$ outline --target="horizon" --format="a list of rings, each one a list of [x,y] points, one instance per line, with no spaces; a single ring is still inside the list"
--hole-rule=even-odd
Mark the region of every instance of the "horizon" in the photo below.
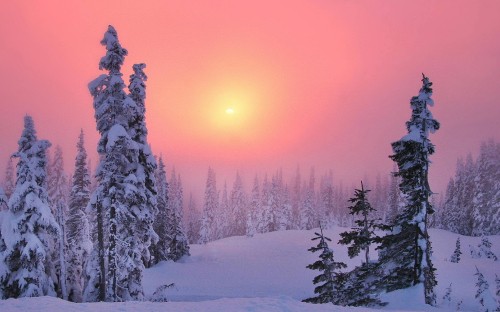
[[[271,174],[281,168],[289,178],[299,165],[304,178],[314,166],[317,179],[328,170],[333,170],[335,184],[355,185],[367,177],[373,182],[377,174],[389,174],[392,168],[390,143],[406,135],[405,122],[411,117],[410,100],[420,89],[422,71],[433,81],[434,116],[442,127],[429,137],[436,146],[436,153],[431,156],[430,183],[434,192],[443,193],[450,178],[454,176],[457,159],[472,153],[476,158],[481,143],[489,139],[500,140],[497,121],[500,111],[495,92],[500,82],[499,42],[500,22],[496,17],[500,3],[493,1],[474,3],[455,1],[408,3],[389,1],[383,6],[368,2],[352,3],[342,1],[288,2],[286,8],[277,1],[244,3],[225,1],[186,3],[152,1],[142,5],[111,1],[104,3],[6,3],[0,15],[0,35],[4,43],[0,56],[4,69],[0,90],[4,110],[0,117],[0,178],[3,182],[7,158],[15,151],[23,126],[22,117],[26,114],[33,116],[39,139],[46,139],[63,148],[66,172],[72,174],[78,134],[83,128],[86,138],[85,145],[94,169],[98,160],[96,150],[99,135],[95,129],[94,111],[87,84],[101,74],[97,64],[106,51],[99,43],[108,25],[115,25],[121,45],[129,51],[122,70],[126,84],[134,63],[147,63],[146,118],[149,133],[148,140],[155,155],[163,155],[169,176],[173,166],[182,178],[187,202],[189,189],[202,196],[209,165],[216,171],[219,190],[225,181],[231,186],[237,171],[241,174],[248,192],[254,175]]]

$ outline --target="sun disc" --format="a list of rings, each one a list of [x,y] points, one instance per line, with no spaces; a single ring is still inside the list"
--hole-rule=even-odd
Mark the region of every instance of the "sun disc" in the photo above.
[[[231,115],[235,113],[234,109],[232,108],[228,108],[225,110],[226,114]]]

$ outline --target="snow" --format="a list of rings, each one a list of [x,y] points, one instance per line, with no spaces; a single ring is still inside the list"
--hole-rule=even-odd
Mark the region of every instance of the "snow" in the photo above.
[[[179,262],[162,262],[144,272],[144,290],[147,297],[151,296],[158,286],[175,283],[174,287],[165,291],[170,302],[86,303],[76,304],[49,297],[0,300],[0,311],[119,311],[287,311],[377,311],[381,310],[394,311],[455,311],[458,303],[462,300],[461,311],[477,311],[481,308],[475,296],[477,279],[475,275],[477,266],[489,284],[489,290],[494,299],[495,285],[495,273],[500,272],[500,262],[485,258],[472,258],[465,246],[471,245],[476,246],[482,241],[480,237],[463,236],[442,230],[433,229],[429,230],[433,251],[433,262],[437,270],[438,285],[436,289],[439,307],[435,308],[424,304],[423,289],[419,286],[404,290],[383,294],[381,299],[390,303],[385,307],[378,309],[336,307],[330,304],[316,305],[299,302],[313,295],[314,286],[311,279],[318,273],[305,267],[317,259],[317,255],[307,251],[313,244],[314,231],[285,231],[262,234],[256,234],[252,237],[231,237],[201,245],[190,245],[191,256],[182,258]],[[361,263],[361,257],[350,260],[347,255],[347,247],[336,244],[345,228],[334,228],[323,232],[332,239],[331,246],[336,260],[346,262],[350,269]],[[460,263],[453,263],[448,260],[453,253],[457,237],[460,237],[463,252]],[[500,236],[487,236],[492,244],[492,252],[500,255]],[[452,286],[451,303],[446,302],[442,299],[451,282]]]

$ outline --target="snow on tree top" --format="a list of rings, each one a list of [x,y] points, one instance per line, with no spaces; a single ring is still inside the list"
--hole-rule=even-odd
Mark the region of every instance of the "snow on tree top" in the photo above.
[[[123,126],[118,124],[116,124],[112,126],[107,135],[108,140],[106,145],[106,149],[108,150],[115,145],[117,141],[121,138],[129,136],[127,132]]]

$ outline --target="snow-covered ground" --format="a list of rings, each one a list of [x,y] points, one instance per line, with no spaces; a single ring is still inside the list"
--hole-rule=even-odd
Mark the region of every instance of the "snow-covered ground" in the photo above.
[[[170,302],[163,303],[143,302],[74,304],[51,297],[14,299],[0,301],[0,311],[192,311],[371,311],[370,309],[358,308],[335,307],[329,304],[317,305],[302,303],[302,299],[312,296],[314,287],[312,280],[317,273],[304,267],[317,259],[317,255],[306,250],[314,244],[310,239],[314,236],[312,231],[289,231],[260,234],[250,238],[244,237],[232,237],[210,243],[206,245],[191,245],[191,257],[184,257],[180,262],[163,262],[145,272],[144,283],[146,295],[151,295],[157,287],[164,284],[175,283],[167,292]],[[495,273],[500,275],[500,262],[485,258],[477,259],[470,258],[469,245],[477,246],[482,239],[461,236],[462,256],[460,263],[452,263],[448,261],[455,248],[455,240],[460,235],[440,230],[430,230],[434,253],[433,261],[437,270],[438,285],[437,289],[439,308],[433,308],[422,303],[423,299],[423,291],[418,287],[382,295],[382,299],[390,303],[381,310],[402,311],[456,311],[458,302],[463,301],[459,308],[463,311],[480,311],[480,305],[474,297],[476,290],[476,266],[483,273],[489,284],[491,299],[495,298]],[[348,260],[346,246],[332,245],[336,259],[348,263],[351,267],[359,263],[360,259]],[[491,236],[492,251],[500,257],[500,236]],[[324,232],[335,242],[339,240],[339,234],[345,228],[335,228]],[[443,302],[442,298],[451,282],[452,286],[451,304]]]

